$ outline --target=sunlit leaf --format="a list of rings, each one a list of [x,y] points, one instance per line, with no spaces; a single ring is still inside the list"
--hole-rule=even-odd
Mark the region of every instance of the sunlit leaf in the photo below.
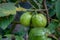
[[[8,40],[11,40],[13,35],[11,34],[6,34],[8,35],[4,35],[6,36]]]
[[[0,5],[0,17],[11,15],[15,15],[16,13],[16,6],[15,8],[14,3],[3,3],[1,4]]]
[[[19,36],[15,36],[15,39],[18,40],[24,40],[24,38]]]

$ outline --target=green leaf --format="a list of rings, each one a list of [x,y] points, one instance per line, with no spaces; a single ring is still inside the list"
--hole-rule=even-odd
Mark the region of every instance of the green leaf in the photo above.
[[[56,13],[55,14],[55,9],[53,8],[49,10],[49,16],[51,17],[55,15]]]
[[[1,2],[1,0],[0,0],[0,4]]]
[[[56,28],[58,24],[58,22],[57,22],[53,20],[52,20],[50,24],[49,24],[47,28],[53,33],[54,33]]]
[[[0,5],[0,17],[11,15],[15,15],[16,13],[16,8],[14,4],[15,3],[3,3],[1,4]]]
[[[10,2],[16,2],[18,0],[10,0]]]
[[[60,22],[56,28],[55,33],[55,34],[60,37]]]
[[[56,5],[56,15],[59,20],[60,20],[60,0],[57,0]]]
[[[46,4],[47,3],[48,10],[49,12],[49,16],[52,17],[56,14],[56,13],[55,9],[56,11],[55,6],[56,0],[47,0]]]
[[[4,35],[9,39],[7,40],[12,40],[10,39],[15,38],[15,40],[24,40],[24,38],[20,36],[18,36],[11,34],[6,34],[8,35]]]
[[[15,27],[15,28],[12,33],[20,36],[24,36],[25,35],[27,30],[29,29],[24,26],[19,24],[18,23]],[[26,29],[26,30],[25,31],[25,29]]]
[[[0,40],[2,40],[2,36],[0,34]]]
[[[8,2],[14,2],[15,3],[16,1],[18,1],[18,0],[7,0]],[[20,0],[19,0],[20,1]]]
[[[42,4],[42,0],[29,0],[30,3],[31,3],[31,5],[35,8],[38,9],[38,8],[41,8],[42,5],[41,5]],[[39,5],[37,3],[39,3]],[[40,6],[39,6],[40,5]]]
[[[11,22],[12,22],[14,18],[15,17],[11,15],[7,17],[4,17],[0,18],[0,26],[2,29],[6,29]]]
[[[3,35],[6,36],[8,40],[11,40],[12,39],[12,35],[14,39],[14,35],[12,34],[5,34],[7,35]]]
[[[19,36],[15,36],[15,40],[24,40],[24,38]]]
[[[37,0],[37,3],[38,1],[41,5],[43,1],[44,0]]]

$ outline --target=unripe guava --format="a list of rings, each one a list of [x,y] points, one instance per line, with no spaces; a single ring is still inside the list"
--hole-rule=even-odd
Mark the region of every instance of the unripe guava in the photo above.
[[[42,14],[35,14],[37,15],[33,15],[32,20],[32,25],[35,27],[45,27],[47,23],[47,19],[46,16],[45,16]]]
[[[23,14],[20,18],[20,23],[25,26],[29,26],[30,25],[30,21],[32,16],[30,12],[27,12]]]
[[[30,31],[29,36],[29,40],[47,40],[47,38],[50,33],[51,35],[51,33],[48,29],[44,28],[34,28]],[[47,33],[48,35],[46,35]]]
[[[45,36],[31,36],[30,35],[29,40],[47,40],[47,37]]]

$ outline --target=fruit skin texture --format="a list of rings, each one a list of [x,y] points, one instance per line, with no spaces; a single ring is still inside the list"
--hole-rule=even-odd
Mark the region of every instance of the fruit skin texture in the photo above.
[[[29,40],[47,40],[47,38],[50,33],[51,35],[51,33],[48,29],[44,28],[34,28],[30,31],[29,36]],[[46,35],[47,33],[48,35]]]
[[[25,26],[29,26],[30,25],[30,21],[32,16],[30,12],[27,12],[23,14],[20,19],[20,23]]]
[[[47,18],[42,14],[35,14],[37,15],[33,15],[32,20],[32,25],[35,27],[45,27],[47,23]]]
[[[47,40],[53,40],[51,38],[47,38]]]
[[[32,36],[28,39],[31,40],[47,40],[47,37],[45,36]]]

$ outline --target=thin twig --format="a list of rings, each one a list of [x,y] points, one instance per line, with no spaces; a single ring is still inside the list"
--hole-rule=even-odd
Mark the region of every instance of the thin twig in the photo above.
[[[8,1],[6,0],[1,0],[5,3]]]
[[[54,35],[52,34],[48,36],[51,37],[57,40],[59,39]]]
[[[27,9],[20,7],[15,9],[17,10],[15,11],[46,11],[46,9]]]
[[[50,22],[50,18],[48,12],[47,5],[46,4],[46,0],[43,0],[44,6],[46,10],[47,17],[48,21],[48,25]]]

